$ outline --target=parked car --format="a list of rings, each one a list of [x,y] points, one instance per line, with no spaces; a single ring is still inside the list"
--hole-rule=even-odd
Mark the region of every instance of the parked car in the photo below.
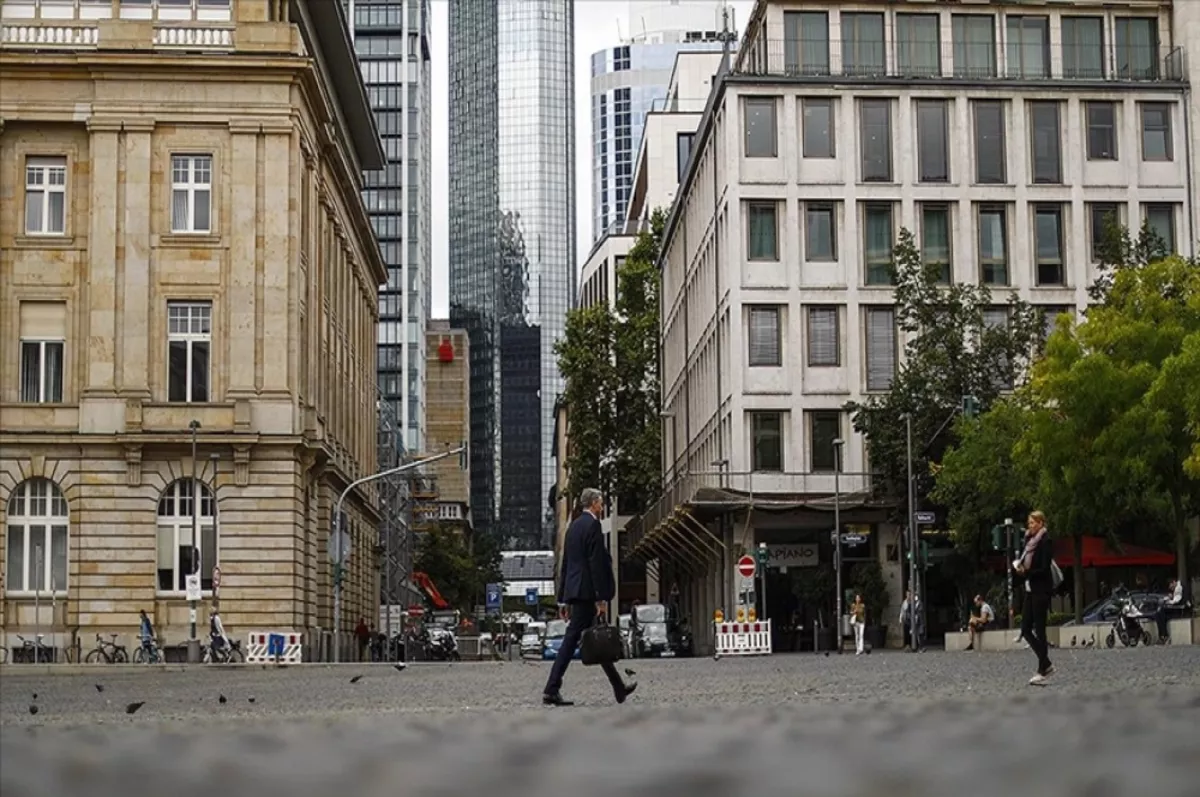
[[[545,635],[542,647],[542,660],[552,660],[556,658],[560,649],[567,630],[567,622],[563,620],[553,620],[547,623]],[[572,658],[579,659],[581,655],[580,649],[577,645]]]
[[[520,656],[540,656],[543,648],[543,642],[541,634],[536,631],[531,631],[527,630],[522,636],[520,642]]]
[[[1108,624],[1114,621],[1120,609],[1117,602],[1111,595],[1095,601],[1084,609],[1082,615],[1084,624]],[[1170,597],[1164,593],[1142,591],[1130,592],[1128,597],[1143,615],[1152,616],[1156,613],[1160,605]],[[1071,626],[1077,625],[1073,619],[1062,625]]]
[[[632,658],[631,637],[631,623],[632,619],[630,614],[622,614],[618,616],[618,624],[623,646],[623,654],[625,658]]]
[[[632,658],[661,657],[691,657],[694,653],[693,639],[686,620],[680,620],[676,608],[658,604],[647,604],[636,606],[631,618],[630,642]]]

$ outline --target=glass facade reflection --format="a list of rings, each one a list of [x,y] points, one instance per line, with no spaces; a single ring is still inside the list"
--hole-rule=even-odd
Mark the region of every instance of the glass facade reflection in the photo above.
[[[552,540],[553,522],[547,500],[556,478],[553,450],[554,402],[563,389],[554,352],[575,292],[573,0],[451,0],[449,17],[450,161],[449,212],[450,305],[451,325],[467,329],[470,342],[471,505],[477,531],[498,534],[510,548],[540,549]]]

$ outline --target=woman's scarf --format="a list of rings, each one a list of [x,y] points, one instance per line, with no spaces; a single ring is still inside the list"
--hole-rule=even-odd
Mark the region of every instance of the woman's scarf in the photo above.
[[[1038,532],[1027,539],[1022,557],[1022,567],[1027,571],[1032,567],[1034,551],[1047,533],[1047,529],[1044,527]]]

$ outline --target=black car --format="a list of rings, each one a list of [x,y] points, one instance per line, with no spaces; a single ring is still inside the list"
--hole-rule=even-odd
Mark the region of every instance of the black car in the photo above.
[[[631,615],[630,630],[630,645],[633,658],[660,657],[691,657],[694,653],[692,634],[686,620],[681,620],[676,609],[662,604],[648,604],[635,607]]]

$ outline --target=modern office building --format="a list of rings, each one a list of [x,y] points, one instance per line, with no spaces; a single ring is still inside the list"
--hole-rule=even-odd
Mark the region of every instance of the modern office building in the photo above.
[[[550,543],[554,525],[548,499],[556,480],[552,454],[555,400],[563,388],[554,350],[574,298],[576,282],[574,157],[573,6],[572,0],[450,0],[450,176],[449,195],[450,323],[469,332],[470,346],[472,516],[478,532],[499,534],[508,546],[541,550]]]
[[[880,561],[896,607],[900,605],[899,532],[873,504],[864,441],[852,428],[845,404],[888,389],[903,354],[888,266],[900,228],[912,230],[927,260],[941,264],[947,281],[988,285],[999,302],[1011,290],[1052,317],[1086,309],[1096,272],[1096,233],[1109,213],[1129,227],[1148,222],[1172,248],[1189,257],[1197,254],[1195,83],[1198,63],[1183,56],[1200,45],[1200,3],[1163,0],[957,3],[786,2],[759,0],[737,58],[721,76],[696,135],[663,241],[662,364],[666,494],[633,529],[634,556],[660,562],[664,578],[679,579],[689,616],[702,617],[737,603],[732,561],[747,545],[768,544],[767,617],[788,618],[789,572],[832,561],[830,497],[840,495],[842,525],[858,542],[843,545],[844,560]],[[995,324],[1007,323],[1005,307],[988,313]]]
[[[393,412],[405,430],[405,443],[409,453],[424,451],[426,406],[425,333],[431,310],[431,59],[429,41],[429,0],[342,0],[353,23],[354,46],[387,159],[383,169],[365,173],[363,197],[388,270],[388,280],[379,293],[378,384],[382,399],[392,405]]]
[[[657,108],[667,93],[677,53],[684,51],[721,51],[726,21],[730,25],[729,36],[736,41],[732,17],[724,0],[676,0],[659,3],[628,3],[629,34],[619,45],[595,52],[591,57],[592,182],[592,241],[599,241],[608,231],[620,231],[632,188],[634,164],[647,114]]]
[[[146,611],[172,654],[189,635],[189,591],[198,590],[200,628],[218,601],[226,630],[235,639],[257,629],[304,634],[310,656],[329,650],[334,576],[328,552],[334,502],[352,480],[374,471],[377,455],[374,360],[378,286],[387,277],[360,194],[361,173],[382,167],[383,155],[340,5],[322,0],[70,3],[47,0],[5,0],[0,6],[0,512],[4,644],[42,635],[60,656],[112,631],[133,651],[140,609]],[[348,644],[357,617],[374,615],[379,602],[378,499],[372,487],[350,491],[343,508],[351,548],[342,570],[341,629]]]

